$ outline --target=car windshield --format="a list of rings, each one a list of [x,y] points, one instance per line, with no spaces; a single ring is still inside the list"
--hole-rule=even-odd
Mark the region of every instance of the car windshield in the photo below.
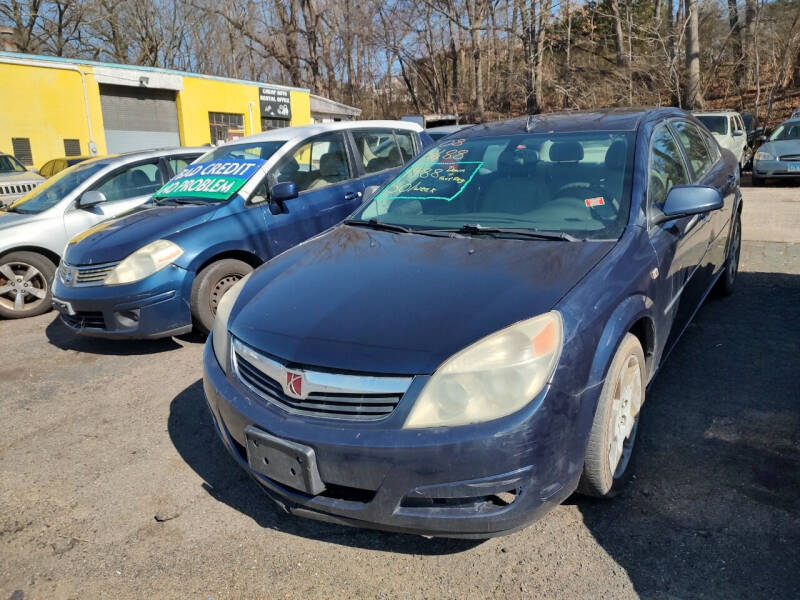
[[[6,173],[25,172],[26,170],[24,166],[20,163],[13,157],[8,155],[0,155],[0,173]]]
[[[286,143],[286,139],[277,141],[267,141],[231,144],[226,144],[212,150],[199,158],[196,162],[208,162],[214,160],[225,158],[252,159],[256,159],[267,160]]]
[[[728,118],[724,116],[702,115],[695,117],[700,121],[713,133],[723,135],[727,134],[728,122]]]
[[[7,207],[8,211],[28,214],[39,213],[50,208],[58,203],[68,194],[88,178],[107,166],[107,162],[97,161],[84,162],[64,170],[43,182],[21,198]]]
[[[399,226],[412,231],[434,230],[457,231],[467,234],[481,234],[480,228],[514,229],[518,232],[548,232],[581,238],[604,239],[619,237],[627,222],[630,200],[633,147],[633,133],[586,132],[563,134],[521,134],[498,137],[459,138],[455,136],[428,150],[390,182],[351,219],[374,225]],[[495,231],[499,236],[509,232]]]
[[[794,121],[779,125],[769,138],[770,141],[793,140],[800,140],[800,121]]]

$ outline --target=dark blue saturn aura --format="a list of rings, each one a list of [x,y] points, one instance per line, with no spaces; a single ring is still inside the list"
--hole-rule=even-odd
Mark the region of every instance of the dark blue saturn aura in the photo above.
[[[220,438],[233,456],[286,512],[331,522],[438,536],[482,537],[511,532],[539,517],[575,491],[598,497],[612,497],[625,481],[648,385],[709,292],[731,293],[737,273],[742,205],[737,161],[692,116],[675,108],[553,114],[476,126],[460,131],[424,152],[342,224],[282,254],[241,280],[222,298],[204,355],[204,389]]]

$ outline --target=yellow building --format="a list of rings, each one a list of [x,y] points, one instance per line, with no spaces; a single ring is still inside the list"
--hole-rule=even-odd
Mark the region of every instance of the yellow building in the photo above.
[[[99,155],[160,147],[195,146],[222,142],[274,128],[312,123],[309,90],[249,81],[186,73],[172,70],[109,64],[0,51],[0,151],[14,155],[25,164],[38,167],[53,158],[82,155]]]

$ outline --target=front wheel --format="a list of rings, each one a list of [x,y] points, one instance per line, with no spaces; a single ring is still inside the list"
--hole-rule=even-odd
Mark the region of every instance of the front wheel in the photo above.
[[[716,287],[716,291],[719,296],[728,296],[732,294],[734,290],[734,286],[738,271],[738,267],[741,247],[741,216],[737,214],[733,222],[728,254],[724,269],[724,273],[721,274]]]
[[[195,328],[203,334],[208,334],[212,328],[218,304],[223,295],[239,280],[253,270],[252,266],[240,260],[234,259],[222,259],[207,266],[198,273],[192,286],[190,305]]]
[[[42,314],[50,310],[52,306],[51,293],[51,287],[55,275],[56,265],[46,257],[37,253],[25,251],[8,253],[0,259],[0,316],[13,319],[30,317]]]
[[[576,491],[582,494],[605,499],[615,495],[627,480],[629,473],[628,469],[633,453],[638,428],[640,411],[645,398],[646,370],[643,350],[637,337],[628,332],[623,339],[615,354],[603,385],[595,415],[586,452],[583,473]]]

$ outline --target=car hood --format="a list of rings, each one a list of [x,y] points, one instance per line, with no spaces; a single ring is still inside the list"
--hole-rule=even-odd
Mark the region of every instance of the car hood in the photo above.
[[[36,173],[25,171],[27,172],[0,173],[0,184],[38,183],[44,180],[42,176]]]
[[[4,211],[0,211],[0,230],[3,230],[11,228],[31,222],[37,219],[38,215],[32,214],[26,214]]]
[[[77,235],[69,242],[65,255],[65,261],[74,265],[84,265],[120,261],[136,250],[153,241],[164,238],[207,221],[219,207],[213,204],[201,205],[156,206],[146,204],[116,218],[105,221]]]
[[[800,140],[779,140],[762,144],[758,149],[759,152],[766,152],[776,157],[788,154],[800,154]]]
[[[432,373],[446,358],[488,334],[523,319],[549,311],[614,246],[615,242],[578,242],[436,237],[375,231],[346,226],[340,226],[278,257],[256,272],[241,293],[232,313],[230,328],[234,336],[252,347],[292,363],[347,371],[400,374]]]

